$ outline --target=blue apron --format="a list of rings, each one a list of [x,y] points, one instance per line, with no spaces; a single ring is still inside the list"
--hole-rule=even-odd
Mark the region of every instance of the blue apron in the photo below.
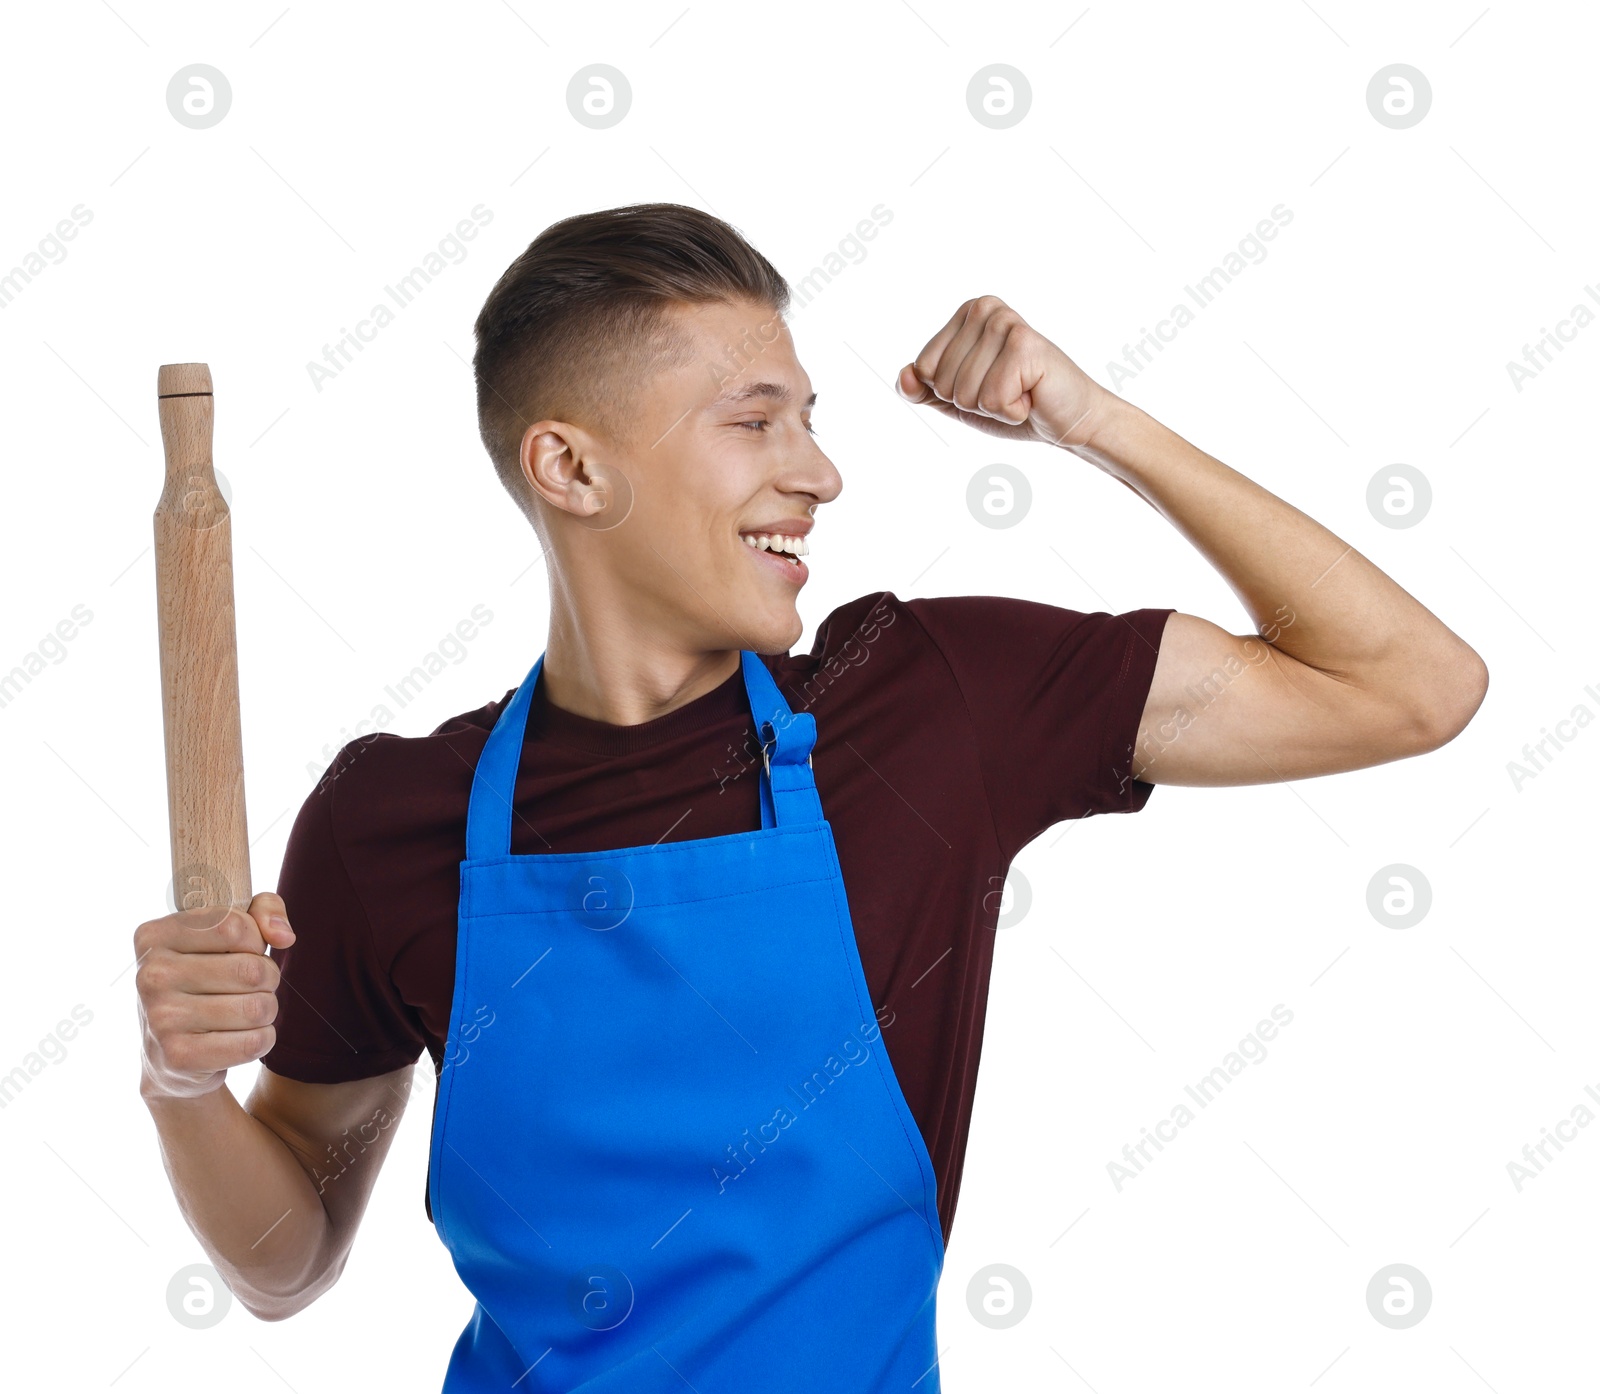
[[[542,654],[499,717],[474,771],[461,873],[454,997],[431,1135],[429,1197],[434,1225],[477,1304],[448,1362],[445,1394],[584,1390],[584,1394],[786,1394],[938,1394],[935,1295],[945,1256],[931,1159],[887,1057],[859,956],[836,849],[811,772],[815,717],[792,712],[757,654],[741,652],[742,675],[762,748],[759,831],[595,852],[510,855],[513,790]]]

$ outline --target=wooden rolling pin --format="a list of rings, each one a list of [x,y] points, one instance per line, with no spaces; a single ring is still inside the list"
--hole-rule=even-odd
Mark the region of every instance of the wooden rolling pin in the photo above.
[[[230,512],[216,482],[212,461],[214,415],[211,376],[206,363],[163,364],[158,371],[158,399],[166,469],[164,488],[153,517],[173,895],[178,910],[250,905],[251,893],[238,680]]]

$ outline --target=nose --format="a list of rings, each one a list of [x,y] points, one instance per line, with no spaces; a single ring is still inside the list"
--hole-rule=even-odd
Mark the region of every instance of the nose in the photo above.
[[[838,497],[844,485],[840,472],[814,439],[811,443],[812,453],[804,468],[803,474],[806,482],[800,486],[800,491],[813,495],[819,503],[827,503]],[[811,506],[813,513],[816,505]]]

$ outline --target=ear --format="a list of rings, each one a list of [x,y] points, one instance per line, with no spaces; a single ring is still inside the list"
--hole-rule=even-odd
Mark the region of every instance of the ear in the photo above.
[[[520,467],[533,495],[546,501],[551,508],[569,514],[588,529],[606,530],[623,520],[631,506],[632,489],[619,467],[602,461],[603,454],[592,435],[566,422],[544,420],[530,425],[521,440]]]
[[[543,419],[525,429],[520,448],[521,471],[532,492],[555,508],[582,511],[581,493],[585,483],[584,450],[581,431],[567,423]]]

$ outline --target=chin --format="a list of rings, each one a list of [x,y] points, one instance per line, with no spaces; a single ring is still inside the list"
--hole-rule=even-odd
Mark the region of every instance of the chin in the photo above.
[[[793,602],[785,605],[753,607],[735,614],[736,632],[730,646],[741,649],[751,649],[760,654],[778,654],[790,650],[803,634],[804,625]]]

